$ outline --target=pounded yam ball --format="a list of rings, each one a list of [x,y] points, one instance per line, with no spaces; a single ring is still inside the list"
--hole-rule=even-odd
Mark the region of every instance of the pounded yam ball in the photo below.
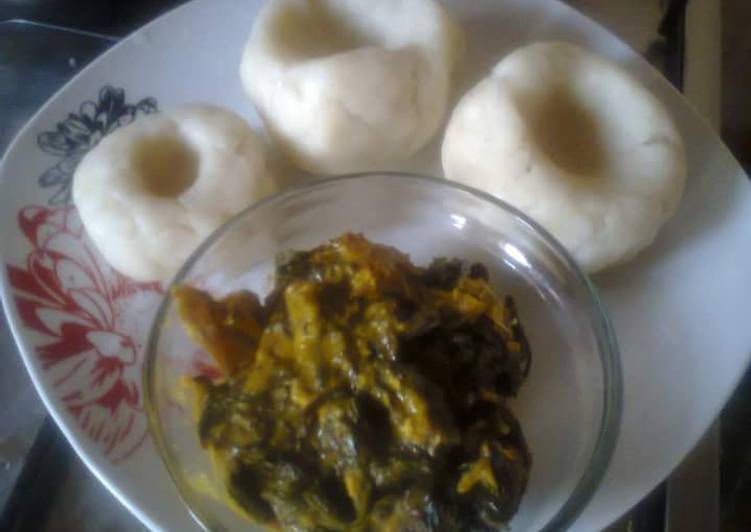
[[[332,174],[383,168],[384,164],[408,158],[426,144],[442,122],[451,85],[452,69],[462,44],[458,27],[438,3],[430,0],[270,0],[256,19],[243,56],[240,72],[245,90],[255,104],[269,131],[296,165],[313,173]]]
[[[442,162],[446,177],[488,192],[522,210],[551,232],[590,273],[629,259],[654,240],[660,227],[674,213],[682,194],[686,171],[682,139],[666,109],[649,91],[618,66],[582,48],[561,42],[544,42],[518,49],[499,62],[490,75],[463,97],[449,121],[442,148]]]
[[[186,105],[168,113],[145,116],[107,136],[83,158],[74,175],[73,199],[88,234],[104,257],[115,269],[132,278],[144,281],[169,279],[203,239],[231,216],[274,190],[275,184],[267,169],[264,144],[242,118],[224,109],[206,105]]]

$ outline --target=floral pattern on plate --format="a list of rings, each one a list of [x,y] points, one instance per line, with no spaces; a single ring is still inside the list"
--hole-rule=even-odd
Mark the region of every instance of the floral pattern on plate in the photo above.
[[[157,112],[157,104],[153,98],[146,98],[135,104],[126,104],[124,91],[107,85],[100,90],[97,101],[86,101],[55,128],[38,136],[38,145],[44,151],[60,157],[60,161],[38,178],[39,187],[53,189],[47,205],[22,206],[17,217],[19,228],[31,248],[24,266],[7,264],[8,279],[19,314],[24,325],[39,334],[34,349],[41,367],[57,392],[58,397],[86,435],[114,463],[130,457],[145,440],[148,431],[140,387],[140,378],[144,339],[150,323],[143,318],[151,315],[163,293],[160,283],[137,283],[118,273],[108,266],[85,235],[76,210],[70,203],[72,178],[76,167],[85,154],[107,135],[119,127],[129,124],[140,115]],[[132,312],[141,308],[144,313]]]
[[[48,202],[52,205],[70,204],[72,179],[76,167],[86,153],[97,144],[102,138],[116,129],[131,123],[140,115],[157,112],[157,104],[155,98],[145,98],[135,104],[126,103],[124,90],[106,85],[99,92],[97,101],[86,101],[80,105],[78,113],[70,113],[66,119],[58,123],[54,130],[41,133],[36,140],[41,151],[60,157],[60,161],[40,176],[38,182],[41,188],[52,188],[54,192]]]

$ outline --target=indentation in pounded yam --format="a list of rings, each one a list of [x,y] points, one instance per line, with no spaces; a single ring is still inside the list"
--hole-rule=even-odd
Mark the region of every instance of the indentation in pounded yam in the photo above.
[[[165,136],[163,137],[145,137],[135,144],[132,151],[134,171],[139,178],[139,182],[145,191],[155,196],[169,198],[178,196],[192,186],[197,178],[199,161],[197,153],[179,137]]]
[[[315,2],[289,3],[280,7],[279,12],[270,21],[269,38],[283,59],[292,62],[318,58],[358,48],[367,44],[369,39],[347,18],[345,13],[338,12],[327,2]]]
[[[515,99],[522,113],[529,117],[531,139],[552,162],[566,172],[576,176],[596,178],[607,170],[607,155],[602,139],[604,133],[599,123],[600,119],[587,106],[585,102],[581,101],[581,96],[562,85],[551,87],[540,97],[540,101],[531,102],[524,94],[515,94]]]

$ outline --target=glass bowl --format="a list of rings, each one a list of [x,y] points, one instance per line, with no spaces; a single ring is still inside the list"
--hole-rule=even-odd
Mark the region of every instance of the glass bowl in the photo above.
[[[360,232],[372,240],[394,246],[409,254],[414,263],[425,264],[435,257],[457,257],[486,264],[497,293],[513,295],[530,342],[533,357],[530,375],[511,407],[519,419],[533,458],[528,488],[518,512],[511,523],[510,530],[560,530],[571,524],[592,497],[609,463],[620,426],[622,395],[619,355],[612,329],[592,284],[558,242],[541,227],[514,208],[482,192],[441,179],[406,174],[370,173],[323,180],[278,194],[248,208],[220,228],[197,249],[172,282],[198,285],[218,296],[244,287],[265,295],[271,289],[275,255],[285,251],[309,249],[345,232]],[[206,367],[180,323],[170,296],[166,297],[157,313],[150,336],[144,370],[145,400],[151,431],[166,466],[192,516],[207,530],[253,530],[250,522],[230,507],[222,484],[198,440],[195,417],[185,396],[184,376],[202,372]]]

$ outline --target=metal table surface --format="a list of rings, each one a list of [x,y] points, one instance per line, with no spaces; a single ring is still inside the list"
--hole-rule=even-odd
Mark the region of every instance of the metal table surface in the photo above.
[[[61,531],[74,530],[143,530],[142,526],[107,492],[72,453],[54,425],[49,421],[24,369],[3,317],[0,321],[0,356],[4,366],[0,376],[0,420],[0,506],[4,508],[0,529]],[[15,17],[51,22],[79,30],[16,21],[0,23],[0,153],[4,152],[12,137],[37,108],[80,69],[133,28],[179,1],[153,2],[132,1],[124,11],[120,2],[56,2],[79,6],[67,17],[52,8],[55,2],[41,0],[25,11],[18,5],[34,3],[15,0],[0,0],[0,20]],[[692,51],[689,31],[689,47],[685,73],[682,58],[683,18],[679,0],[665,18],[667,2],[659,0],[568,0],[571,4],[604,24],[645,55],[675,83],[700,86],[693,102],[714,121],[719,115],[719,71],[713,73],[712,64],[719,64],[719,43],[705,43]],[[681,480],[678,488],[661,487],[613,530],[654,530],[655,523],[671,522],[672,530],[711,530],[717,528],[717,436],[714,430],[686,466],[677,471],[675,477]],[[705,34],[707,17],[717,16],[719,0],[691,0],[687,24],[700,20]],[[43,464],[29,464],[29,454],[48,457]],[[708,38],[719,40],[719,21],[716,33]],[[659,35],[661,21],[666,21],[662,28],[665,35]]]

